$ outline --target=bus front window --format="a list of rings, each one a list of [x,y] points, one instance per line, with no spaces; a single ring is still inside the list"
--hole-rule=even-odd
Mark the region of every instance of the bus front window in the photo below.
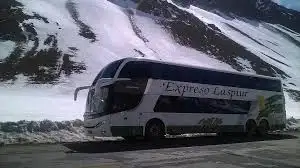
[[[107,107],[107,101],[108,97],[109,89],[108,87],[102,87],[100,88],[91,89],[90,92],[90,99],[91,97],[90,104],[91,105],[90,112],[93,113],[103,113],[105,110],[106,105]]]

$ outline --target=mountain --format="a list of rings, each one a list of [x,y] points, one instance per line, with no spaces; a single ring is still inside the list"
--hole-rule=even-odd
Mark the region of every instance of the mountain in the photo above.
[[[276,3],[271,0],[186,0],[174,0],[173,2],[179,5],[183,4],[185,6],[193,5],[211,12],[218,14],[218,12],[221,12],[232,17],[237,17],[235,16],[247,18],[249,19],[262,21],[274,24],[279,24],[289,28],[297,32],[300,32],[300,12],[290,9],[288,9]]]
[[[0,3],[0,91],[0,101],[4,103],[0,107],[0,118],[4,121],[19,120],[23,119],[34,120],[50,119],[55,120],[68,120],[82,118],[86,93],[80,93],[79,102],[73,102],[72,97],[73,92],[76,87],[90,84],[101,68],[110,62],[120,58],[129,57],[141,57],[195,65],[199,66],[279,77],[283,79],[288,116],[300,117],[300,45],[299,12],[284,8],[269,0],[203,0],[199,1],[167,0],[88,0],[8,0]]]

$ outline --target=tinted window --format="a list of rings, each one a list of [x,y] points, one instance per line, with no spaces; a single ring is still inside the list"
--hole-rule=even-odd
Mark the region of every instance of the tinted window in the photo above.
[[[143,96],[144,92],[147,82],[147,80],[132,80],[130,81],[121,81],[117,82],[113,85],[112,104],[112,112],[114,113],[132,109],[138,106]]]
[[[186,97],[166,96],[160,96],[154,109],[155,112],[162,112],[183,113],[207,113],[228,114],[246,114],[250,111],[251,101],[229,100],[220,99],[198,98]]]
[[[147,62],[137,61],[133,62],[128,62],[123,68],[120,73],[119,78],[147,78],[151,77],[150,72],[151,74],[151,64]]]
[[[119,78],[148,78],[168,80],[196,83],[206,84],[227,86],[263,90],[275,91],[280,92],[281,90],[281,82],[278,80],[267,79],[261,78],[242,75],[228,73],[222,72],[218,72],[210,70],[199,69],[193,68],[174,65],[169,65],[161,63],[146,62],[140,61],[131,62],[127,63],[120,73]]]
[[[158,63],[154,63],[156,64],[152,64],[151,69],[151,77],[155,79],[162,79],[165,77],[162,75],[166,74],[162,71],[164,71],[165,65]]]
[[[142,95],[126,93],[116,92],[118,93],[114,93],[113,98],[112,111],[113,113],[118,112],[129,110],[135,108],[139,103],[142,97]]]
[[[101,78],[113,78],[118,68],[123,61],[124,60],[119,60],[114,62],[113,62],[108,65],[104,70],[103,75],[102,73]]]
[[[93,86],[96,85],[97,81],[101,78],[113,78],[118,68],[123,61],[125,59],[120,59],[122,60],[118,60],[111,63],[102,69],[98,74],[94,80],[92,84]]]

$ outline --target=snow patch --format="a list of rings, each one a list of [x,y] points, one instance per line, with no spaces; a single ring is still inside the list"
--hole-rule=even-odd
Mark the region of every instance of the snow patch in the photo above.
[[[299,119],[300,119],[300,103],[298,102],[297,102],[290,97],[286,91],[285,93],[285,101],[286,105],[285,106],[287,112],[286,116],[287,114],[287,118],[293,117]]]
[[[192,48],[186,47],[176,43],[170,34],[159,25],[155,23],[153,16],[152,18],[142,13],[137,11],[135,17],[136,23],[143,33],[144,37],[150,41],[145,44],[154,52],[155,57],[163,61],[167,61],[172,62],[197,66],[203,67],[220,69],[232,71],[236,71],[227,64],[221,62],[215,59],[211,56],[209,56]]]
[[[252,68],[251,64],[249,63],[251,62],[242,58],[238,57],[236,59],[239,64],[244,68],[244,72],[248,73],[246,72],[248,72],[252,74],[255,74],[255,72]]]
[[[78,119],[77,120],[67,121],[60,121],[62,122],[46,120],[40,121],[29,121],[23,120],[16,122],[0,122],[0,144],[15,144],[44,143],[51,143],[74,142],[92,141],[113,140],[121,140],[124,138],[118,137],[101,137],[93,138],[85,135],[85,131],[83,125],[83,121]]]
[[[134,12],[132,16],[134,18],[131,23],[128,16],[128,11],[114,4],[107,1],[89,0],[91,1],[79,0],[74,0],[79,14],[79,19],[90,27],[97,36],[97,41],[93,42],[78,35],[79,30],[65,6],[67,1],[65,0],[56,0],[52,1],[46,0],[20,0],[29,14],[35,12],[49,20],[48,24],[38,20],[28,19],[26,23],[33,23],[39,39],[39,50],[50,47],[43,44],[48,35],[56,35],[59,49],[66,53],[70,53],[75,52],[70,47],[76,48],[76,57],[71,57],[77,62],[83,61],[87,67],[87,70],[80,74],[73,74],[67,77],[63,75],[59,78],[59,83],[55,85],[30,85],[26,84],[27,78],[21,75],[17,75],[17,80],[10,86],[11,81],[0,84],[0,101],[4,102],[0,107],[0,121],[16,121],[24,119],[29,120],[40,120],[47,119],[59,121],[76,119],[77,118],[81,119],[84,111],[86,97],[86,92],[80,92],[79,99],[77,102],[73,102],[73,93],[76,87],[90,85],[95,77],[103,67],[114,60],[126,57],[133,57],[139,55],[137,51],[143,53],[145,58],[162,60],[206,67],[233,70],[230,66],[223,63],[194,49],[182,46],[176,43],[172,38],[161,26],[156,24],[153,17],[147,17],[144,13]],[[133,29],[133,24],[141,30],[141,34],[147,38],[150,42],[145,42],[137,36]]]
[[[177,5],[170,0],[167,1],[183,10],[188,12],[194,15],[206,24],[212,24],[219,28],[224,35],[243,46],[248,50],[256,55],[266,62],[278,68],[289,75],[291,77],[282,81],[287,85],[288,88],[292,88],[296,90],[300,90],[300,58],[299,35],[300,34],[288,29],[283,26],[246,20],[245,18],[226,19],[216,14],[212,13],[191,5],[188,9]],[[300,103],[293,100],[289,97],[287,92],[285,92],[286,102],[286,110],[288,116],[293,116],[297,118],[300,118],[299,108],[300,110]],[[238,62],[250,72],[249,63],[237,58]],[[295,85],[291,86],[287,83],[292,83]],[[292,37],[295,41],[291,40]]]
[[[82,120],[86,96],[86,92],[80,92],[79,101],[73,103],[73,92],[76,87],[90,85],[94,78],[103,67],[114,60],[126,57],[134,57],[140,52],[146,58],[219,69],[234,71],[230,66],[215,59],[214,56],[208,55],[191,48],[179,45],[165,29],[160,25],[156,24],[156,18],[138,11],[134,11],[132,16],[134,18],[131,23],[128,17],[128,11],[108,1],[88,0],[74,0],[78,11],[80,20],[91,28],[97,37],[97,41],[91,43],[90,40],[78,35],[79,29],[70,14],[66,8],[66,0],[19,0],[24,6],[24,11],[30,15],[34,12],[48,19],[49,23],[45,23],[39,20],[29,19],[25,23],[33,23],[39,39],[39,49],[43,49],[49,47],[44,44],[44,40],[50,35],[55,35],[57,38],[59,50],[71,54],[75,51],[69,48],[76,49],[76,57],[71,57],[77,62],[83,61],[88,69],[81,74],[73,74],[68,77],[62,75],[58,85],[27,85],[27,77],[18,75],[12,86],[12,81],[7,81],[0,84],[0,101],[2,102],[0,108],[0,120],[5,121],[16,121],[24,119],[31,120],[40,120],[47,119],[60,121],[65,120],[69,120],[78,118]],[[281,35],[271,31],[271,25],[265,24],[250,24],[238,19],[231,20],[227,20],[217,15],[193,6],[189,8],[184,8],[177,6],[182,9],[191,13],[207,24],[214,24],[226,35],[263,59],[288,73],[292,78],[287,80],[286,83],[294,83],[293,88],[300,90],[300,73],[299,48]],[[288,114],[299,118],[299,103],[293,101],[287,95],[287,110]],[[4,58],[13,50],[15,43],[9,42],[0,42],[0,59]],[[237,61],[250,73],[255,73],[251,68],[249,61],[237,57]],[[141,31],[140,33],[149,41],[142,41],[133,30],[133,24]],[[277,28],[287,33],[298,41],[298,34],[288,31],[278,25]],[[123,4],[127,7],[134,7],[128,1]],[[33,46],[32,41],[25,50]],[[289,56],[285,58],[281,56]]]
[[[289,118],[287,120],[287,130],[291,130],[298,131],[300,130],[300,119],[296,119],[293,117]]]
[[[78,102],[73,102],[73,95],[68,92],[72,92],[72,90],[60,88],[56,88],[49,85],[48,88],[44,86],[41,88],[35,85],[23,88],[23,86],[19,87],[17,86],[7,88],[3,87],[0,87],[0,100],[1,104],[0,109],[0,121],[7,121],[30,120],[39,120],[48,119],[58,121],[77,119],[82,119],[84,110],[85,100],[84,94],[81,94],[78,98]]]
[[[14,42],[10,41],[0,41],[0,61],[1,63],[1,59],[5,59],[6,57],[10,55],[10,53],[14,50],[15,44]]]

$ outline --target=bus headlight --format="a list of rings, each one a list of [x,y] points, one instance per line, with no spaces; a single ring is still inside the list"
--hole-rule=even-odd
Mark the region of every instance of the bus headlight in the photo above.
[[[107,121],[102,121],[98,123],[95,127],[99,127],[105,124],[106,122]]]

